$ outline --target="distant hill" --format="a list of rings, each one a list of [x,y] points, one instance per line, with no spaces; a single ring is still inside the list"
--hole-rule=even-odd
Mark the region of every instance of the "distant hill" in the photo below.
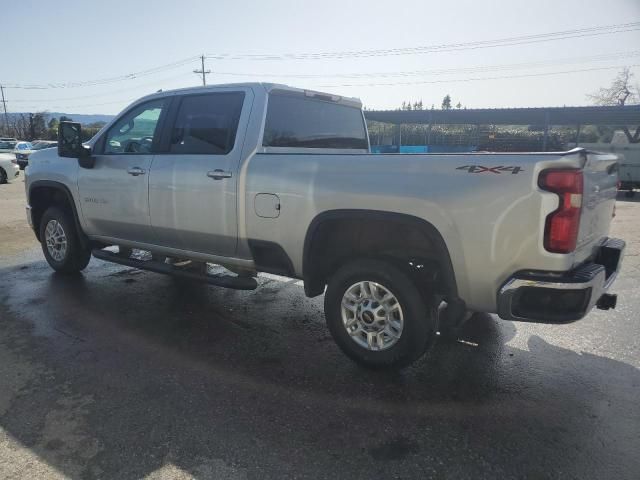
[[[70,118],[74,121],[78,122],[84,125],[99,122],[108,122],[114,118],[114,115],[94,114],[80,114],[57,112],[45,112],[47,116],[47,122],[52,118],[59,118],[63,115]],[[14,115],[20,115],[23,113],[8,113],[9,117],[11,117]],[[24,113],[25,115],[28,113]]]
[[[111,121],[114,117],[114,115],[94,114],[77,114],[71,113],[51,112],[47,112],[48,117],[49,119],[53,117],[59,118],[63,115],[69,117],[74,121],[78,122],[82,124],[89,124],[99,122],[107,122]]]

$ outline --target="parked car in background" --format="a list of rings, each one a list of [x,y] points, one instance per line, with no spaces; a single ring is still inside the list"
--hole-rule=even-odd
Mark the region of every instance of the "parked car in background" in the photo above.
[[[14,154],[19,166],[23,171],[28,162],[28,158],[32,151],[33,151],[33,147],[31,143],[23,141],[18,141],[14,149]]]
[[[33,148],[32,144],[31,142],[23,141],[18,141],[15,146],[14,149],[14,153],[25,152],[31,152]]]
[[[18,142],[17,139],[13,138],[0,138],[0,153],[5,152],[13,152]]]
[[[15,153],[17,162],[21,170],[24,170],[28,164],[28,159],[30,154],[35,151],[42,150],[48,148],[53,148],[57,147],[57,141],[38,140],[31,143],[31,150],[18,151]]]
[[[13,154],[9,153],[0,153],[0,184],[5,184],[10,180],[14,178],[19,176],[20,169]]]
[[[611,143],[598,142],[590,143],[581,142],[579,146],[591,151],[604,152],[614,154],[618,157],[619,173],[619,190],[624,191],[626,197],[632,197],[636,194],[636,190],[640,189],[640,144],[630,143],[623,131],[619,130],[614,133]]]

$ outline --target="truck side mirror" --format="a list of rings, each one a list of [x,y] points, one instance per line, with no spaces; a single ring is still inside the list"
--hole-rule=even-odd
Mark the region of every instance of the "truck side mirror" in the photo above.
[[[80,166],[84,168],[92,168],[94,164],[90,148],[83,145],[82,140],[82,135],[81,124],[76,122],[63,121],[59,123],[58,132],[58,155],[61,157],[74,158],[78,159]]]

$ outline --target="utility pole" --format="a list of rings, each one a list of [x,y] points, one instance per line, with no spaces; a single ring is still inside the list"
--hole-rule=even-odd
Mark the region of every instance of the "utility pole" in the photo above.
[[[0,85],[0,90],[2,98],[3,108],[4,106],[4,112],[5,126],[4,131],[5,129],[7,136],[9,133],[9,126],[8,117],[5,98],[4,95],[4,89],[2,85]]]
[[[211,73],[211,70],[205,70],[204,64],[205,56],[206,55],[203,55],[199,58],[201,58],[201,70],[193,70],[194,73],[198,74],[202,74],[202,78],[203,86],[206,86],[206,75]]]

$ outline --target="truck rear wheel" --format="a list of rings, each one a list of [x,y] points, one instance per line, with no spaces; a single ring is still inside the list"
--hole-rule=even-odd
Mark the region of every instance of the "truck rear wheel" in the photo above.
[[[40,237],[43,253],[50,266],[56,271],[64,273],[74,273],[83,270],[88,264],[91,257],[90,249],[84,248],[79,239],[75,224],[70,214],[66,211],[58,207],[49,207],[44,213],[40,222]]]
[[[434,303],[426,300],[409,276],[391,263],[377,260],[357,260],[339,269],[330,279],[325,297],[325,314],[328,327],[335,341],[345,354],[360,365],[371,368],[400,368],[411,364],[423,355],[436,337],[437,313]]]

